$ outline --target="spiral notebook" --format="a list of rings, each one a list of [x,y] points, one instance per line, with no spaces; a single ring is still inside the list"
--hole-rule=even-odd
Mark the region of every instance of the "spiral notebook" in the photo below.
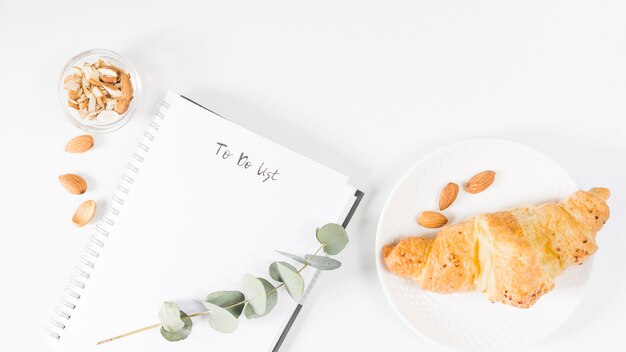
[[[260,319],[246,319],[242,315],[238,330],[231,335],[214,332],[203,317],[195,318],[192,333],[186,340],[175,342],[165,341],[155,329],[97,346],[98,341],[158,322],[158,311],[162,301],[175,301],[189,314],[205,310],[200,303],[208,293],[220,290],[242,290],[241,278],[245,273],[266,277],[269,263],[286,259],[274,250],[303,254],[316,250],[315,228],[326,222],[339,222],[346,226],[363,194],[349,185],[347,177],[247,130],[177,94],[168,93],[132,155],[127,170],[100,221],[93,227],[94,233],[51,320],[48,345],[52,350],[69,352],[110,351],[122,352],[161,351],[276,351],[303,303],[293,301],[286,292],[280,292],[278,305],[270,314]],[[320,272],[309,270],[303,272],[309,292]]]

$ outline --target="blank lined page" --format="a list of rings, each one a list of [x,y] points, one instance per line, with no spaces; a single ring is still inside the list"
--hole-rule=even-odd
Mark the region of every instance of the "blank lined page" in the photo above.
[[[241,351],[269,351],[297,305],[283,288],[279,292],[279,304],[269,315],[260,319],[247,320],[242,314],[239,328],[235,333],[227,335],[211,331],[205,317],[195,318],[192,333],[188,339],[174,343],[164,340],[156,329],[98,346],[97,341],[158,322],[158,312],[162,301],[176,301],[188,315],[205,309],[200,302],[208,293],[220,290],[242,290],[241,277],[247,273],[268,278],[268,265],[275,260],[289,260],[274,252],[280,250],[302,255],[313,252],[318,245],[315,239],[315,228],[329,222],[337,222],[351,195],[345,176],[255,134],[194,104],[171,92],[165,99],[169,107],[158,121],[158,129],[140,157],[142,161],[117,216],[110,226],[110,233],[83,292],[56,348],[63,351]],[[313,269],[303,271],[306,280],[311,280]]]

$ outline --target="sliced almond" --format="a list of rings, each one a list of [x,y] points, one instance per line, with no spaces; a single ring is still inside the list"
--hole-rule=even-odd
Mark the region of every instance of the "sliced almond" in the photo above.
[[[121,114],[125,113],[128,110],[131,100],[122,98],[118,100],[116,110],[119,114]]]
[[[113,85],[106,83],[104,83],[102,84],[105,90],[110,96],[112,98],[121,98],[122,96],[122,91],[118,89]]]
[[[97,115],[97,121],[104,123],[111,123],[119,120],[120,116],[118,113],[112,110],[104,110]]]
[[[99,79],[99,72],[93,67],[89,65],[83,67],[83,71],[85,76],[88,81],[95,80],[93,81],[98,81]]]
[[[109,69],[117,73],[115,74],[118,76],[119,76],[123,73],[125,73],[125,71],[118,67],[114,65],[112,65],[109,61],[109,64],[105,66],[102,67],[108,69]]]
[[[89,81],[85,75],[83,75],[81,79],[81,85],[84,91],[88,90],[90,88],[90,84]]]
[[[93,86],[91,90],[92,94],[97,98],[99,98],[103,96],[103,94],[99,87],[97,86]]]
[[[68,101],[68,106],[73,108],[77,110],[79,110],[79,105],[78,103],[71,100]]]
[[[490,170],[486,170],[479,173],[473,176],[467,183],[465,188],[468,193],[475,194],[482,192],[486,189],[494,182],[495,178],[495,172]]]
[[[116,108],[117,104],[117,100],[115,99],[111,99],[106,102],[106,110],[114,110]]]
[[[101,76],[100,79],[103,82],[113,84],[117,82],[117,77],[103,76]]]
[[[120,98],[121,99],[117,99],[117,101],[115,111],[120,114],[121,114],[125,113],[128,109],[130,102],[131,101],[127,100]]]
[[[92,200],[87,200],[80,205],[76,211],[72,219],[75,226],[81,227],[85,225],[90,222],[93,218],[95,214],[96,210],[96,202]]]
[[[98,115],[102,110],[98,111],[89,112],[85,117],[82,118],[86,118],[90,120],[95,120]]]
[[[75,100],[76,102],[79,98],[80,100],[81,95],[79,92],[80,88],[77,90],[69,90],[68,92],[68,96],[71,100]]]
[[[95,97],[90,97],[89,100],[87,110],[90,112],[94,112],[96,109],[96,102],[97,104]]]
[[[64,88],[67,90],[74,91],[78,90],[81,87],[79,83],[78,83],[73,80],[69,80],[64,83]]]
[[[87,89],[86,90],[85,88],[84,93],[87,99],[94,98],[95,98],[92,92],[91,93],[91,88]]]
[[[79,195],[84,193],[87,189],[87,184],[85,180],[80,176],[73,174],[67,174],[59,176],[59,180],[62,186],[68,191],[73,194]]]
[[[450,182],[443,188],[440,194],[439,205],[439,210],[445,210],[454,202],[457,197],[459,190],[459,185],[453,182]]]
[[[82,77],[79,75],[75,74],[71,74],[64,78],[64,83],[75,81],[80,79]]]
[[[102,86],[102,84],[99,80],[93,79],[89,79],[88,82],[93,85],[98,86]]]
[[[418,216],[417,221],[422,226],[429,228],[438,228],[444,226],[449,220],[442,214],[437,212],[431,211],[424,211]]]
[[[101,98],[99,97],[97,97],[96,100],[96,107],[95,111],[101,110],[104,109],[104,103],[103,103]]]
[[[82,135],[75,137],[68,142],[65,148],[65,152],[76,153],[82,153],[91,149],[94,145],[94,141],[92,136],[88,135]]]
[[[103,68],[99,68],[98,71],[100,75],[101,79],[103,76],[110,77],[117,77],[118,73],[110,68],[106,67],[101,67]]]

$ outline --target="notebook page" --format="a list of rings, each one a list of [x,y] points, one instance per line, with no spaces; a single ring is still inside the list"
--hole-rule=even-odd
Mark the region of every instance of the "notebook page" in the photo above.
[[[189,314],[205,310],[200,302],[207,293],[219,290],[242,290],[241,279],[245,273],[268,278],[267,269],[272,260],[286,260],[274,251],[279,250],[300,254],[309,253],[318,248],[314,234],[316,227],[327,222],[335,222],[346,201],[346,177],[213,114],[170,92],[166,98],[170,106],[122,208],[90,279],[59,343],[63,351],[204,351],[208,348],[219,351],[268,351],[297,304],[282,289],[279,293],[279,302],[275,310],[262,319],[248,320],[242,317],[238,331],[227,336],[210,330],[206,318],[195,318],[192,334],[188,339],[174,343],[165,341],[156,329],[95,347],[97,341],[158,322],[158,309],[164,300],[176,301]],[[303,271],[306,280],[311,280],[314,270]]]

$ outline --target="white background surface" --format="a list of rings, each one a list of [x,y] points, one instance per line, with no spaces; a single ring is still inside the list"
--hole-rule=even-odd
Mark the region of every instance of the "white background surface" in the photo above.
[[[375,269],[374,236],[378,215],[391,186],[410,164],[437,147],[471,137],[502,137],[529,144],[560,162],[582,187],[605,186],[612,188],[612,217],[601,234],[588,294],[570,320],[555,334],[528,351],[614,350],[623,343],[623,317],[626,313],[623,250],[626,246],[624,210],[626,138],[625,118],[626,74],[626,1],[413,1],[170,1],[128,2],[46,1],[34,2],[0,0],[0,118],[1,187],[0,202],[0,256],[2,312],[0,350],[43,351],[41,332],[90,233],[90,228],[77,229],[70,223],[74,208],[88,197],[104,203],[120,177],[129,154],[167,88],[189,96],[238,123],[347,174],[368,196],[349,230],[353,242],[342,255],[343,270],[323,276],[285,344],[285,351],[397,350],[436,351],[440,350],[411,332],[393,313],[379,286]],[[117,51],[137,66],[144,84],[144,98],[134,119],[118,133],[96,136],[97,146],[87,154],[73,155],[63,152],[65,142],[80,132],[66,122],[57,104],[57,79],[64,62],[76,53],[97,46]],[[85,174],[91,188],[84,197],[69,195],[58,184],[57,175],[69,172]]]

